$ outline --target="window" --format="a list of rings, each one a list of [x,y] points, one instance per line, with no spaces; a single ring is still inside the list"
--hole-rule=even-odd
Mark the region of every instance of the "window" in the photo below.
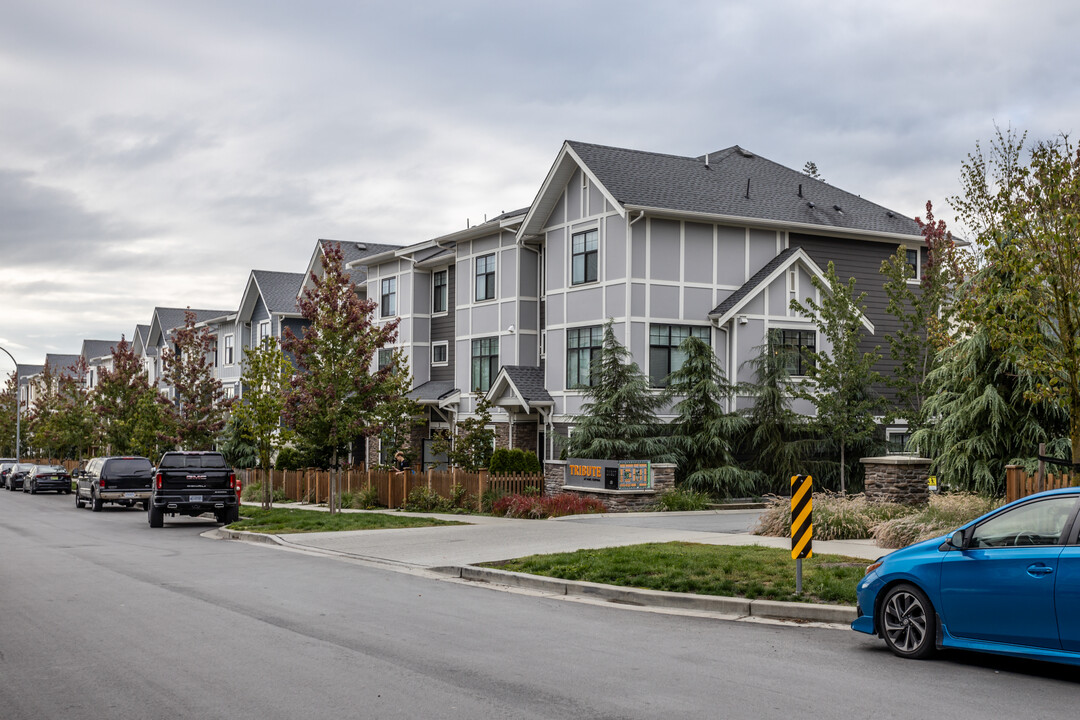
[[[231,334],[225,336],[224,341],[224,365],[230,365],[234,364],[234,336]],[[156,373],[156,360],[155,362],[155,375]]]
[[[214,337],[211,351],[212,353],[212,367],[218,367],[219,359],[219,341],[217,337]]]
[[[476,259],[475,280],[475,300],[479,301],[485,300],[495,299],[495,253],[481,256]]]
[[[594,282],[598,279],[598,230],[594,229],[585,232],[574,234],[572,238],[572,285]]]
[[[433,273],[433,278],[432,313],[445,313],[448,309],[448,270],[441,270]]]
[[[888,454],[904,454],[906,451],[906,446],[909,436],[909,431],[906,429],[900,429],[890,428],[886,430],[886,445]]]
[[[258,346],[261,346],[264,340],[270,336],[270,330],[271,324],[269,320],[259,322],[257,330]]]
[[[471,389],[486,393],[490,388],[491,384],[498,372],[498,337],[473,339],[472,344]]]
[[[919,266],[920,258],[920,253],[918,249],[906,249],[906,256],[907,264],[910,270],[910,275],[909,282],[918,282],[920,278],[920,270]]]
[[[432,365],[448,365],[448,343],[446,342],[432,344]]]
[[[678,349],[682,342],[692,336],[710,345],[710,331],[708,327],[676,325],[652,324],[650,328],[650,383],[652,387],[667,387],[669,375],[682,367],[686,355]]]
[[[978,525],[975,529],[970,543],[970,547],[996,547],[1050,545],[1056,545],[1076,503],[1075,496],[1063,496],[1028,503],[998,514]]]
[[[382,279],[381,284],[381,317],[390,317],[397,314],[396,299],[396,277],[391,277]]]
[[[816,330],[772,329],[770,333],[769,346],[774,355],[783,354],[786,368],[789,375],[796,376],[806,375],[808,370],[813,364],[813,354],[816,350]]]
[[[377,369],[380,370],[384,369],[392,363],[393,355],[393,348],[383,348],[378,350],[377,361]]]
[[[567,330],[567,388],[572,388],[592,386],[597,379],[592,370],[592,361],[594,354],[598,356],[602,344],[603,330],[602,326],[580,328],[571,328]]]

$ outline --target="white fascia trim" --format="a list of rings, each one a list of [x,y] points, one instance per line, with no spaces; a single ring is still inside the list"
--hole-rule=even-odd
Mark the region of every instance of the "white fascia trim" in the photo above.
[[[715,223],[764,227],[770,229],[794,230],[816,235],[840,236],[877,242],[916,243],[925,247],[925,239],[920,235],[910,235],[877,231],[857,230],[805,223],[796,223],[777,220],[661,208],[627,204],[624,209],[629,213],[644,212],[649,216],[696,220]]]

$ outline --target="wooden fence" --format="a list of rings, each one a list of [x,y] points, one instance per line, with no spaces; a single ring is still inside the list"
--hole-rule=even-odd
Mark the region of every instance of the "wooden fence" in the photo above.
[[[478,510],[484,494],[491,490],[499,495],[523,493],[530,487],[541,493],[544,487],[543,474],[489,476],[486,469],[474,474],[458,470],[415,472],[411,471],[397,472],[390,470],[365,470],[361,468],[339,471],[339,488],[341,492],[358,493],[373,489],[377,492],[379,505],[390,508],[402,507],[410,492],[418,488],[425,488],[441,497],[449,499],[453,497],[455,486],[460,486],[465,497],[476,503]],[[270,470],[270,480],[272,489],[283,491],[286,497],[293,501],[312,503],[325,503],[329,495],[330,471],[319,469],[306,469],[293,471]],[[254,469],[236,471],[245,486],[262,482],[263,472]]]
[[[1080,476],[1066,474],[1048,474],[1040,480],[1038,474],[1029,476],[1021,466],[1009,465],[1006,469],[1006,501],[1010,502],[1044,490],[1048,490],[1080,485]]]

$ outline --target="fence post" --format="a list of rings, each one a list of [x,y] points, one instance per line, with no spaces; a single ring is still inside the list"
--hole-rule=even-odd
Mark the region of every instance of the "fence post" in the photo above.
[[[1006,501],[1009,502],[1019,499],[1022,469],[1019,465],[1006,465]]]
[[[1046,447],[1045,443],[1040,443],[1038,447],[1039,458],[1038,465],[1037,482],[1038,492],[1042,492],[1045,488],[1045,480],[1046,476],[1045,471],[1045,463],[1042,459],[1046,451]]]
[[[487,489],[488,479],[488,469],[480,469],[478,472],[478,512],[483,512],[483,498]]]

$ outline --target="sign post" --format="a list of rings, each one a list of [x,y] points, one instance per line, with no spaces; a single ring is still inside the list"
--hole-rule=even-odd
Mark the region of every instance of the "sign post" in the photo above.
[[[813,534],[812,515],[812,477],[808,475],[793,475],[791,479],[791,531],[792,547],[791,552],[792,558],[796,560],[796,595],[802,595],[802,559],[812,557],[812,538]]]

